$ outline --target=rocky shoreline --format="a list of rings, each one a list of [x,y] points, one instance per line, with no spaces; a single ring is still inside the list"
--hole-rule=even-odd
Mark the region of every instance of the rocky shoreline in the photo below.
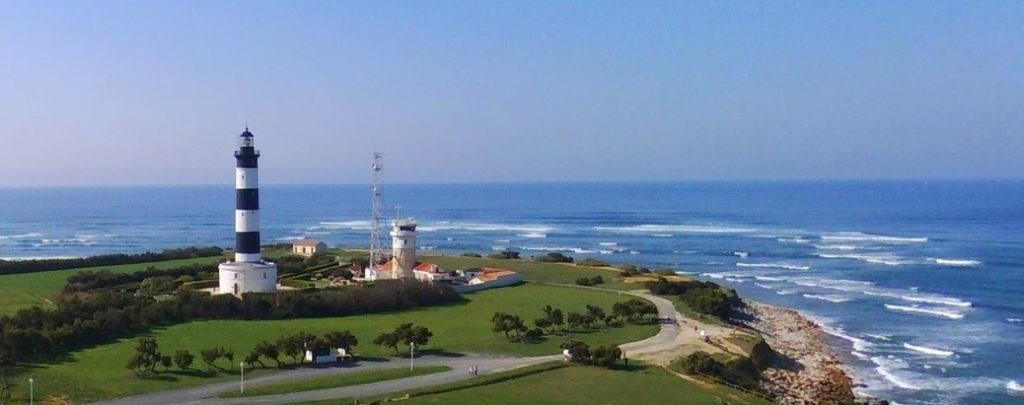
[[[779,355],[772,367],[763,371],[764,386],[781,404],[812,405],[827,403],[850,403],[856,400],[853,390],[854,383],[843,367],[841,362],[826,342],[825,334],[819,325],[794,310],[745,300],[736,321],[761,333],[766,342]]]

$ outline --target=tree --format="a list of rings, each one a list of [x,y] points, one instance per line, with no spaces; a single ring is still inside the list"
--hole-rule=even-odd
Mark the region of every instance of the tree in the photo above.
[[[194,356],[189,351],[185,350],[179,350],[175,352],[174,358],[174,362],[180,369],[184,370],[188,370],[192,364],[194,360]]]
[[[605,346],[599,346],[592,351],[592,362],[596,365],[611,368],[622,355],[621,349],[617,346],[613,345],[607,345]]]
[[[395,350],[396,354],[398,354],[397,346],[400,340],[399,336],[393,332],[386,332],[381,334],[373,340],[373,343],[378,346],[389,347]]]
[[[603,320],[607,317],[605,311],[601,307],[593,305],[586,305],[587,313],[589,315],[595,320]]]
[[[567,316],[567,322],[570,328],[577,328],[582,327],[585,323],[585,317],[583,314],[575,312],[569,312]]]
[[[629,319],[634,322],[642,321],[648,315],[657,315],[658,311],[656,306],[652,303],[648,301],[639,299],[630,299],[629,301],[623,302],[618,302],[613,305],[612,311],[614,315],[624,318]]]
[[[551,305],[546,305],[542,310],[545,314],[544,318],[549,326],[553,329],[556,327],[561,327],[564,323],[564,315],[560,309],[556,309],[550,306]]]
[[[127,364],[127,368],[131,369],[136,375],[141,375],[147,372],[155,372],[155,368],[160,362],[162,357],[158,350],[158,345],[155,339],[149,338],[140,338],[133,354],[130,358]]]
[[[203,349],[199,352],[204,363],[206,363],[209,370],[213,371],[213,368],[219,368],[214,363],[222,357],[223,357],[225,353],[225,349],[221,347],[213,348]]]
[[[279,359],[280,353],[278,346],[270,342],[266,341],[262,341],[257,344],[253,351],[262,357],[275,361],[276,365],[280,367],[281,363]],[[262,365],[262,361],[260,364]]]
[[[168,371],[173,364],[171,356],[162,356],[160,360],[160,364],[164,367],[164,371]]]
[[[535,319],[534,323],[536,327],[545,331],[552,327],[552,325],[550,321],[546,318],[537,318],[539,319]]]
[[[228,350],[223,352],[223,357],[228,360],[229,364],[229,366],[234,364],[234,362],[235,354],[233,350]]]
[[[254,348],[244,357],[243,362],[251,368],[255,367],[256,364],[259,364],[260,366],[265,368],[266,366],[260,359],[260,354],[258,349]]]
[[[311,348],[316,345],[317,336],[304,332],[299,332],[294,334],[282,337],[277,341],[277,345],[281,353],[293,359],[293,363],[298,363],[304,359],[304,355],[307,348]]]
[[[585,364],[589,363],[591,359],[591,355],[589,347],[586,343],[576,340],[565,342],[559,346],[563,349],[568,350],[572,362]]]
[[[520,336],[529,329],[525,324],[524,320],[518,316],[499,312],[496,312],[492,318],[492,322],[494,323],[494,332],[503,332],[507,340],[509,337],[509,332],[516,332],[516,336]]]
[[[358,340],[354,334],[347,330],[342,331],[332,331],[323,335],[322,340],[331,348],[340,348],[345,349],[346,352],[351,353],[354,346],[358,345]]]

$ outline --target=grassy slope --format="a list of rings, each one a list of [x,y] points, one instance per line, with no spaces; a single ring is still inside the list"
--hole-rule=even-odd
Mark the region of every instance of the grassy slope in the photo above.
[[[161,268],[170,268],[199,263],[216,263],[222,260],[221,256],[174,260],[158,262],[74,269],[0,276],[0,315],[13,313],[20,309],[39,305],[43,308],[53,308],[46,298],[64,286],[67,278],[73,274],[85,270],[95,270],[106,269],[118,273],[127,273],[143,270],[150,266]]]
[[[222,394],[221,397],[228,398],[269,395],[316,390],[365,384],[449,371],[452,369],[447,366],[425,366],[418,367],[413,370],[403,367],[364,371],[360,371],[328,376],[312,378],[304,380],[258,387],[247,390],[244,394],[234,391]]]
[[[480,377],[470,380],[408,392],[412,398],[404,399],[400,403],[413,405],[434,404],[479,404],[504,405],[521,404],[525,405],[546,404],[696,404],[721,404],[720,399],[732,404],[768,405],[767,401],[725,387],[699,384],[682,379],[661,368],[644,366],[634,367],[627,371],[553,363],[539,365]],[[334,399],[304,403],[310,405],[352,403],[353,399]],[[367,402],[384,398],[361,398],[359,402]],[[392,398],[400,398],[407,393],[397,393],[388,396]]]
[[[549,304],[567,311],[582,311],[585,304],[597,304],[609,309],[613,303],[627,298],[614,293],[529,284],[521,286],[485,291],[466,296],[467,303],[443,307],[426,308],[396,313],[339,318],[303,319],[271,321],[207,321],[182,324],[152,332],[164,354],[187,348],[195,354],[202,348],[221,346],[236,351],[236,359],[242,357],[259,341],[275,339],[284,334],[303,331],[320,334],[330,330],[349,329],[362,341],[356,350],[363,356],[392,355],[391,349],[382,349],[370,343],[376,335],[404,322],[413,322],[427,326],[436,334],[426,349],[468,352],[543,355],[558,353],[562,338],[554,338],[535,344],[508,343],[502,336],[491,332],[491,316],[496,310],[518,314],[530,322],[541,315],[540,307]],[[210,376],[193,373],[164,373],[153,379],[137,378],[124,366],[135,344],[135,339],[125,339],[118,342],[79,351],[53,364],[36,364],[31,372],[38,379],[37,393],[47,394],[66,393],[77,401],[124,396],[144,392],[205,384],[237,378],[233,371]],[[572,336],[593,344],[621,343],[643,339],[656,333],[657,326],[649,325],[609,329],[604,331]],[[206,369],[204,365],[197,359],[195,367]],[[19,391],[14,394],[20,397],[28,393]],[[59,386],[43,383],[58,381]]]
[[[583,277],[589,278],[600,274],[606,283],[596,287],[610,289],[642,289],[644,286],[630,285],[613,281],[619,273],[618,269],[606,268],[582,267],[569,264],[536,262],[528,260],[510,260],[479,258],[469,258],[453,256],[427,256],[420,259],[437,264],[446,269],[457,269],[469,267],[484,267],[507,268],[521,272],[525,280],[534,282],[562,284],[574,284],[577,279]]]

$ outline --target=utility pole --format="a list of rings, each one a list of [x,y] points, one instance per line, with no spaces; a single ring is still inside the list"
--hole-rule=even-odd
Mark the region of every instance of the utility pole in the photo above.
[[[30,385],[30,405],[34,405],[34,378],[30,377],[28,381],[29,381]]]
[[[240,381],[240,393],[244,394],[244,362],[240,362],[240,376],[241,374]]]
[[[410,371],[412,371],[414,367],[414,358],[415,342],[411,342],[410,345]]]

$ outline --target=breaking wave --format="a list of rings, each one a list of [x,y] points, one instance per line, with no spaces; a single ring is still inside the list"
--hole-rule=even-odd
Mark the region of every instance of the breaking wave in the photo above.
[[[753,228],[723,226],[701,225],[671,225],[643,224],[641,225],[616,227],[608,226],[599,226],[593,227],[593,230],[611,232],[636,233],[650,234],[655,233],[663,234],[674,233],[706,233],[710,234],[733,233],[747,233],[757,231]]]
[[[834,303],[840,303],[847,302],[852,300],[852,298],[842,296],[834,295],[829,295],[807,294],[801,295],[806,298],[822,300]]]
[[[547,234],[546,233],[538,232],[529,232],[527,233],[519,234],[520,237],[527,238],[546,238]]]
[[[786,263],[743,263],[737,262],[735,266],[742,267],[748,267],[771,268],[777,268],[793,270],[809,270],[812,268],[810,266],[806,266],[790,264]]]
[[[923,388],[895,374],[893,368],[897,367],[902,368],[905,362],[898,360],[891,360],[881,357],[872,357],[871,360],[876,366],[876,370],[881,376],[894,385],[900,388],[912,390],[919,390]]]
[[[18,234],[12,235],[0,235],[0,240],[21,239],[33,238],[37,238],[42,236],[42,234],[33,232],[33,233]]]
[[[964,301],[955,298],[924,296],[908,296],[904,295],[899,297],[900,299],[912,302],[918,302],[951,306],[964,307],[968,307],[972,306],[972,302]]]
[[[899,256],[890,253],[868,254],[830,254],[818,253],[816,256],[827,259],[848,259],[861,261],[874,264],[882,264],[891,266],[895,266],[907,264],[912,264],[913,262]]]
[[[767,285],[754,282],[756,283],[752,283],[756,286],[767,289],[775,289],[774,287]]]
[[[841,232],[833,234],[820,236],[823,241],[851,242],[862,242],[886,244],[897,244],[920,243],[924,243],[928,241],[928,237],[900,237],[880,235],[870,234],[859,232]]]
[[[597,251],[576,247],[555,246],[522,246],[521,249],[527,251],[535,251],[558,252],[573,252],[578,254],[597,253]]]
[[[1015,381],[1010,380],[1012,381],[1007,382],[1006,385],[1006,389],[1010,391],[1019,392],[1024,392],[1024,385],[1021,384]]]
[[[928,259],[939,265],[945,266],[958,267],[973,267],[978,266],[982,264],[982,262],[976,260],[964,259],[955,259],[933,258]]]
[[[923,346],[913,345],[909,343],[903,343],[903,347],[907,349],[922,353],[936,356],[947,357],[951,356],[955,354],[953,351],[942,350]]]
[[[1018,318],[1006,318],[1006,321],[1010,323],[1019,323],[1024,322],[1024,319]]]
[[[956,320],[962,319],[965,315],[964,314],[940,310],[936,309],[924,308],[916,306],[904,306],[888,304],[884,304],[884,307],[890,310],[894,311],[935,316]]]

